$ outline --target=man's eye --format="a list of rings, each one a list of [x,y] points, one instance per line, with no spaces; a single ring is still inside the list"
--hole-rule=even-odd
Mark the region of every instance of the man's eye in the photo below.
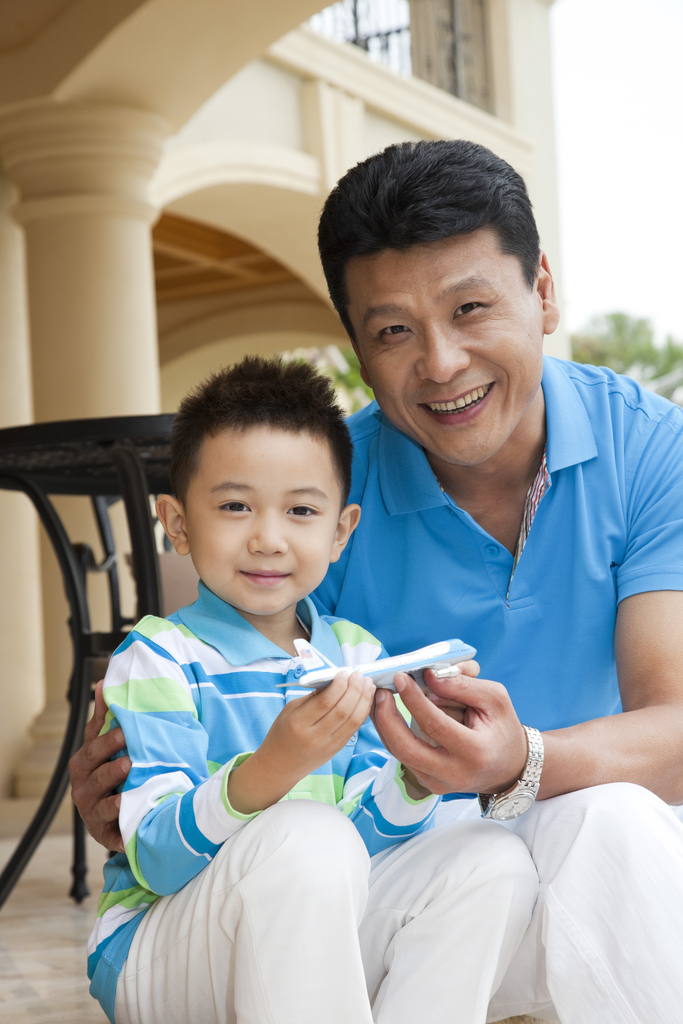
[[[470,312],[474,309],[478,308],[479,303],[475,302],[471,302],[462,305],[456,309],[454,316],[465,314]]]
[[[307,506],[294,506],[288,511],[292,514],[298,516],[313,516],[317,514],[315,509]]]
[[[381,331],[381,334],[387,335],[395,335],[407,332],[408,330],[407,326],[403,325],[393,325],[386,328]]]
[[[249,507],[245,503],[237,501],[231,501],[224,504],[220,506],[222,510],[225,510],[233,512],[240,512],[249,511]]]

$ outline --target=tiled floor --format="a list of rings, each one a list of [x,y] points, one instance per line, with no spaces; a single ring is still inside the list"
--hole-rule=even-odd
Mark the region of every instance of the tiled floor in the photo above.
[[[98,1004],[90,997],[85,969],[85,948],[94,918],[101,879],[101,866],[106,856],[105,852],[89,839],[89,884],[93,894],[78,907],[67,895],[70,884],[69,868],[71,847],[70,836],[49,836],[44,840],[6,904],[0,910],[0,1021],[4,1024],[106,1024],[106,1018]],[[2,839],[0,843],[0,864],[4,864],[13,852],[14,841]]]

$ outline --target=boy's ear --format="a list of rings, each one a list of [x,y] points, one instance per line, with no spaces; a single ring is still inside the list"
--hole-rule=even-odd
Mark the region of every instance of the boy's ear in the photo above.
[[[157,516],[163,527],[165,532],[178,554],[185,555],[191,552],[185,526],[185,516],[183,504],[174,496],[167,494],[162,494],[157,499],[155,506]]]
[[[356,528],[360,520],[361,514],[361,507],[357,504],[348,504],[341,511],[330,556],[330,562],[336,562],[341,555],[351,535]]]

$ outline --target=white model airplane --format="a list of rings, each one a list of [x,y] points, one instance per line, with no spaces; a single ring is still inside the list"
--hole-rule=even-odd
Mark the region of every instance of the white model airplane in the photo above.
[[[427,686],[423,679],[424,670],[431,667],[440,678],[458,674],[453,666],[473,658],[477,650],[457,639],[435,643],[409,653],[366,663],[343,667],[370,677],[377,688],[383,688],[396,692],[393,680],[396,672],[405,672],[412,676],[421,688],[426,690]],[[294,685],[309,689],[322,689],[328,685],[340,669],[307,641],[298,638],[294,642],[304,671]],[[277,684],[283,686],[293,684]]]

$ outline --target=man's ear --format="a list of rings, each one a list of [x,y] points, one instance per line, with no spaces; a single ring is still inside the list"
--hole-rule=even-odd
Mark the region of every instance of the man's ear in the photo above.
[[[556,296],[554,283],[546,254],[542,252],[535,286],[541,303],[544,335],[552,334],[559,324],[560,314]]]
[[[185,555],[190,552],[189,542],[186,530],[184,508],[182,502],[170,494],[162,494],[157,499],[155,506],[157,516],[163,527],[165,532],[178,554]]]
[[[356,528],[360,520],[361,514],[361,509],[359,505],[355,504],[348,504],[341,511],[330,556],[330,562],[336,562],[341,555],[351,535]]]
[[[367,369],[364,362],[362,354],[357,342],[352,337],[351,339],[352,345],[359,361],[361,378],[368,387],[372,388],[373,386],[368,375]]]

